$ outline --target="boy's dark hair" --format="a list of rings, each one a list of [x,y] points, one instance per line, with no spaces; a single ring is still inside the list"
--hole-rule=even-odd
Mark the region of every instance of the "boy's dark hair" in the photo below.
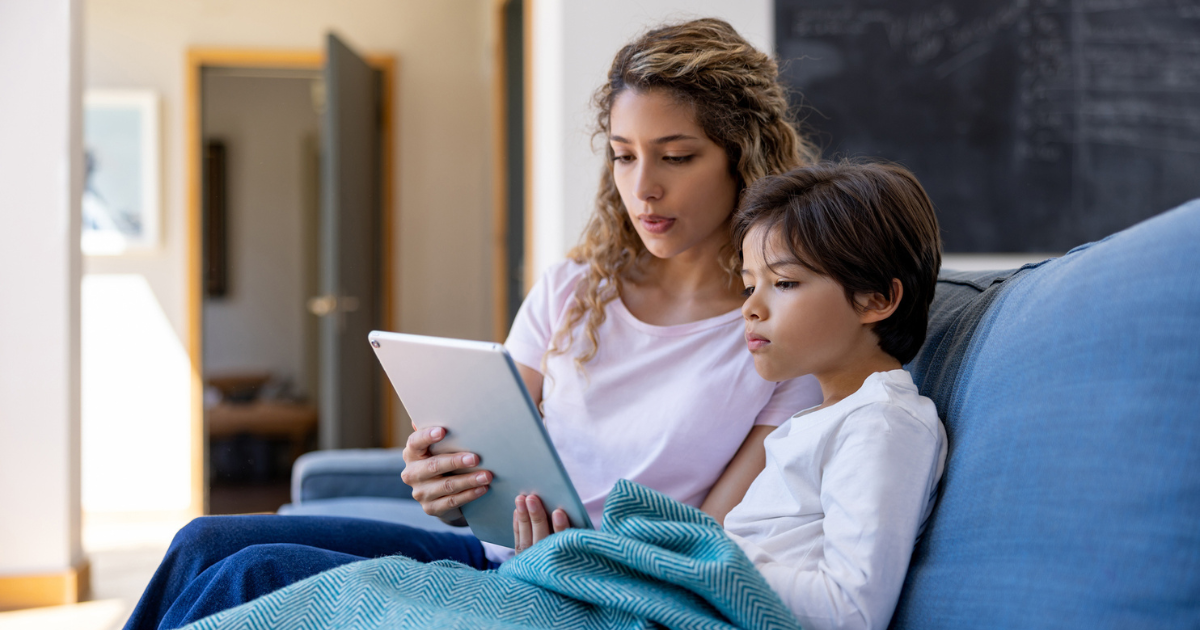
[[[732,221],[733,241],[741,255],[747,234],[757,226],[765,226],[764,237],[775,229],[789,246],[795,262],[839,282],[852,306],[859,308],[853,297],[860,293],[877,293],[892,298],[892,278],[900,279],[903,289],[900,304],[890,317],[873,325],[882,350],[905,364],[913,359],[923,343],[927,332],[927,320],[941,262],[941,246],[938,223],[931,202],[913,173],[896,164],[843,161],[816,164],[758,180],[746,190]]]

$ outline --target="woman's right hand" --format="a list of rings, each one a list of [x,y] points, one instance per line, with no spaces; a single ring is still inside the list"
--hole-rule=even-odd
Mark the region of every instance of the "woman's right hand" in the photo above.
[[[479,465],[479,456],[472,453],[454,453],[435,455],[430,452],[430,447],[445,438],[446,432],[444,428],[434,427],[419,430],[410,435],[403,451],[403,458],[406,464],[401,476],[403,481],[413,489],[412,495],[422,506],[426,513],[452,522],[461,516],[457,511],[459,507],[483,495],[487,490],[492,478],[492,472],[478,469],[467,473],[455,472]]]

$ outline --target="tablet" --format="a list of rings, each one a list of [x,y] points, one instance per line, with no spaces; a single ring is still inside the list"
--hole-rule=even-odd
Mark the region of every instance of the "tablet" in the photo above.
[[[514,363],[502,344],[377,331],[370,332],[368,340],[417,429],[440,426],[446,429],[446,437],[430,450],[435,453],[472,452],[481,457],[479,467],[494,473],[489,492],[460,508],[474,535],[480,540],[512,548],[514,541],[512,522],[515,497],[519,494],[538,494],[548,511],[564,508],[573,528],[593,528],[588,515],[549,438],[540,415],[526,389]]]

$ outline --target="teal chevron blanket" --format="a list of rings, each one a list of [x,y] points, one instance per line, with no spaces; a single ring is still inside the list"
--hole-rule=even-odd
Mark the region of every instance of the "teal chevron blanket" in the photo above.
[[[400,556],[351,563],[312,577],[238,607],[187,625],[187,630],[231,629],[388,628],[518,629],[547,628],[611,629],[674,628],[699,629],[799,629],[798,622],[720,525],[706,514],[637,484],[622,480],[606,501],[602,530],[572,530],[551,536],[494,571],[481,571],[450,561],[425,564]]]

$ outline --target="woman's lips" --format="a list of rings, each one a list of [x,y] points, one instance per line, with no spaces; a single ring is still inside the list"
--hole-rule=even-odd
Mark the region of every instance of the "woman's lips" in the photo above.
[[[770,341],[764,337],[755,334],[747,333],[746,338],[747,346],[750,352],[755,352],[770,343]]]
[[[654,234],[661,234],[665,233],[671,229],[675,223],[675,219],[651,214],[643,214],[638,217],[640,223],[647,232]]]

